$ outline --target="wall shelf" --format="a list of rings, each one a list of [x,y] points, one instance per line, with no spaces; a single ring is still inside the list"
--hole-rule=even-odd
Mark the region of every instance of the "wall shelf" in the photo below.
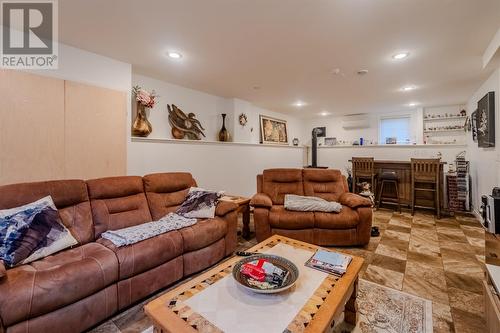
[[[458,128],[460,129],[453,129],[435,130],[427,130],[423,132],[425,133],[442,133],[459,132],[465,132],[463,128]]]
[[[416,148],[431,148],[448,147],[452,147],[456,148],[461,147],[465,148],[467,144],[403,144],[405,145],[397,144],[386,144],[382,145],[345,145],[323,146],[319,146],[318,149],[329,148],[355,148],[353,149],[366,148],[368,149],[373,148],[411,148],[409,149]]]
[[[468,117],[464,116],[455,116],[453,117],[449,117],[431,118],[423,118],[424,122],[434,121],[438,121],[455,120],[464,120]]]
[[[305,146],[281,145],[275,144],[245,143],[247,142],[226,142],[203,140],[183,140],[167,138],[153,138],[135,137],[131,137],[131,142],[145,142],[156,143],[179,144],[206,145],[211,145],[234,146],[250,146],[261,147],[280,148],[299,149],[303,149],[307,147]]]

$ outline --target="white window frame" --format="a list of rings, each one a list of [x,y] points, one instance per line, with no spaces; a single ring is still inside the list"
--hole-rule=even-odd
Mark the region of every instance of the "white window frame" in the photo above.
[[[396,144],[400,145],[411,144],[411,140],[413,132],[412,129],[412,115],[410,114],[400,114],[396,115],[382,115],[379,117],[378,126],[378,134],[379,144],[384,145],[386,144],[385,138],[382,137],[382,124],[383,120],[394,119],[401,119],[405,118],[408,119],[408,125],[409,123],[407,137],[408,141],[402,142],[397,142]]]

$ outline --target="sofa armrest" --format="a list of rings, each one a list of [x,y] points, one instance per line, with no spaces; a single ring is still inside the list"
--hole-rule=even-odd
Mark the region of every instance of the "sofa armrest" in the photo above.
[[[220,200],[219,201],[216,207],[215,214],[215,215],[220,217],[224,216],[229,213],[238,209],[238,205],[236,203],[228,201]]]
[[[3,260],[0,260],[0,279],[1,279],[6,276],[6,270]]]
[[[369,199],[359,195],[353,193],[347,192],[343,192],[339,198],[339,202],[343,205],[347,206],[353,209],[355,209],[359,207],[371,207],[372,203]]]
[[[263,193],[256,193],[252,198],[250,202],[250,205],[254,207],[269,208],[271,208],[273,204],[271,198],[267,195]]]

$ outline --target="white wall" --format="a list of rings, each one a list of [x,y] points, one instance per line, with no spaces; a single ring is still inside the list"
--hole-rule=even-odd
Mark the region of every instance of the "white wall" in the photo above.
[[[248,102],[237,99],[228,99],[208,94],[144,76],[133,74],[132,85],[139,85],[149,91],[154,89],[159,95],[156,106],[149,111],[149,118],[153,128],[152,134],[145,140],[133,138],[128,142],[128,174],[141,175],[156,172],[185,171],[191,172],[199,185],[207,188],[224,190],[231,194],[252,195],[256,190],[255,178],[264,168],[283,167],[302,167],[305,148],[297,147],[280,147],[259,145],[259,114],[266,115],[281,119],[287,120],[290,144],[293,137],[299,137],[302,132],[299,120],[291,116],[277,113],[257,107]],[[186,113],[193,112],[206,129],[204,142],[200,142],[184,140],[180,142],[171,140],[171,127],[168,121],[167,104],[173,104]],[[234,141],[244,144],[208,142],[205,141],[216,141],[222,124],[221,113],[227,113],[226,126]],[[249,123],[244,127],[238,124],[238,115],[245,112]]]
[[[306,126],[304,136],[308,138],[307,142],[311,142],[311,132],[313,128],[318,127],[326,126],[326,137],[336,137],[339,142],[341,140],[350,144],[354,141],[363,138],[365,143],[379,144],[379,122],[382,117],[403,116],[410,116],[410,120],[412,132],[410,137],[411,141],[419,144],[423,143],[422,138],[423,125],[422,120],[422,109],[418,108],[404,111],[392,113],[377,113],[353,116],[337,116],[317,118],[311,119]],[[342,121],[359,120],[368,120],[369,127],[361,128],[346,129],[342,127]],[[322,144],[325,139],[319,138],[317,143]]]
[[[500,148],[497,147],[500,145],[500,114],[499,110],[500,100],[500,69],[497,69],[478,89],[471,97],[468,101],[467,106],[467,111],[469,115],[476,110],[478,101],[489,91],[495,91],[495,121],[496,147],[488,148],[479,148],[476,142],[473,142],[471,134],[467,136],[467,141],[468,145],[467,154],[468,158],[471,162],[472,192],[474,209],[476,213],[480,206],[480,201],[481,195],[490,194],[493,187],[500,185]]]

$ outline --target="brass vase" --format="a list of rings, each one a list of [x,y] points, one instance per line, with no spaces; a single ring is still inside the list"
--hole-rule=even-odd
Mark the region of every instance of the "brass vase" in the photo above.
[[[152,131],[152,126],[150,122],[148,121],[146,113],[146,108],[143,104],[137,103],[137,110],[136,117],[133,123],[132,128],[132,135],[134,136],[143,137],[147,137]]]

